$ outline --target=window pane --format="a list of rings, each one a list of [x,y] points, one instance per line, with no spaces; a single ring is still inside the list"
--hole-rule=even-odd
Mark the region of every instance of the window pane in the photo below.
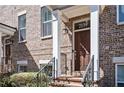
[[[48,20],[52,20],[52,16],[51,11],[48,11]]]
[[[48,21],[47,15],[47,11],[44,11],[44,16],[45,20],[43,21]]]
[[[47,35],[51,35],[52,29],[52,23],[50,22],[48,23],[47,24]]]
[[[20,66],[20,72],[27,72],[27,66]]]
[[[118,87],[124,87],[124,83],[118,83]]]
[[[43,36],[47,36],[47,24],[44,23],[43,26]]]
[[[26,40],[26,30],[25,29],[21,29],[20,32],[20,41]]]
[[[19,16],[19,29],[22,28],[24,28],[26,25],[26,14]]]
[[[118,65],[117,70],[117,82],[122,82],[123,81],[124,83],[124,65]]]
[[[124,22],[124,5],[119,5],[119,22]]]
[[[50,22],[46,23],[44,23],[43,26],[43,36],[51,35],[52,33],[52,23]]]

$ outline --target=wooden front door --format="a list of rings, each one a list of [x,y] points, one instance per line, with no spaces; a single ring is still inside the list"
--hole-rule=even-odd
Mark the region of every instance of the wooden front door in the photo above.
[[[74,47],[75,45],[75,59],[74,57],[75,61],[75,65],[74,63],[75,71],[84,71],[86,68],[89,62],[90,52],[90,31],[88,30],[85,31],[83,31],[75,32],[75,39],[74,43],[75,41]]]

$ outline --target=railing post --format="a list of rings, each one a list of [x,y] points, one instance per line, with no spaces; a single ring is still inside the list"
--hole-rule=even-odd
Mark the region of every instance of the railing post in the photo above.
[[[94,54],[92,57],[92,81],[94,81]]]
[[[52,75],[54,81],[55,79],[55,56],[53,59],[53,72]]]
[[[36,77],[37,79],[37,87],[39,87],[39,75],[38,73]]]

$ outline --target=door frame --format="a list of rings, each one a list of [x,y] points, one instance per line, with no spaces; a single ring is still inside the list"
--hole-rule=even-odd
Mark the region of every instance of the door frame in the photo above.
[[[117,74],[117,66],[120,65],[124,65],[124,63],[119,63],[115,64],[115,86],[118,87],[117,82],[117,77],[118,79]]]
[[[85,31],[89,30],[90,32],[90,27],[78,30],[75,30],[74,28],[74,24],[82,21],[89,20],[90,20],[90,17],[87,17],[87,18],[75,20],[74,19],[73,24],[72,37],[72,74],[74,74],[75,70],[75,34],[76,32]],[[91,47],[91,41],[90,43],[90,49]],[[91,35],[90,36],[91,38]]]
[[[6,44],[6,40],[11,38],[12,37],[7,37],[5,38],[4,39],[4,44],[3,48],[4,46],[3,56],[6,57],[6,45],[11,45],[11,42],[7,43]],[[5,59],[4,61],[4,66],[5,64]]]

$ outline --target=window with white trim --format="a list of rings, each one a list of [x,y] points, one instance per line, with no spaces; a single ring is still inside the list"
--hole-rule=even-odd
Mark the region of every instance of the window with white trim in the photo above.
[[[117,64],[116,67],[117,65],[116,70],[116,85],[119,87],[124,87],[124,64]]]
[[[124,5],[118,5],[117,8],[117,24],[124,24]]]
[[[19,65],[18,68],[19,68],[18,72],[27,72],[27,65]]]
[[[25,41],[26,39],[26,14],[25,14],[18,16],[18,22],[19,36],[19,42]]]
[[[21,61],[17,61],[17,72],[27,72],[28,61],[27,60],[23,60]]]
[[[52,12],[46,7],[42,7],[41,9],[41,13],[42,27],[42,37],[51,36],[52,34]]]

